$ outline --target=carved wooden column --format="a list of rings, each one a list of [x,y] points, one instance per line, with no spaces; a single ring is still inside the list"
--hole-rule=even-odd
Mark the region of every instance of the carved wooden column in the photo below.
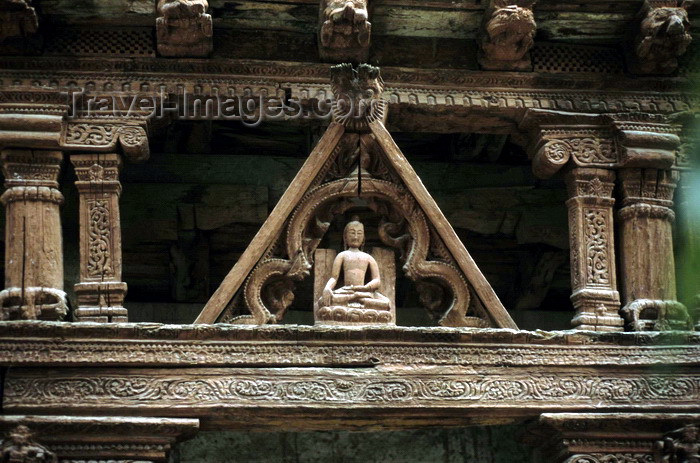
[[[75,312],[76,321],[127,322],[127,310],[122,306],[128,286],[122,281],[121,268],[122,264],[119,201],[121,185],[118,179],[121,161],[117,154],[87,154],[70,156],[75,167],[77,178],[76,184],[79,194],[80,208],[80,282],[74,286],[78,301],[78,307]]]
[[[576,310],[572,324],[579,329],[599,331],[622,331],[624,322],[619,315],[620,301],[616,280],[613,211],[614,200],[612,196],[614,185],[615,174],[612,170],[578,167],[570,170],[566,175],[567,190],[570,198],[567,202],[569,218],[571,276],[572,292],[571,299]]]
[[[645,463],[684,462],[696,461],[700,456],[699,414],[651,413],[548,413],[540,416],[538,420],[529,426],[524,437],[525,443],[535,448],[533,461],[545,463],[591,463],[596,462]]]
[[[3,149],[2,154],[3,172],[7,189],[0,199],[5,206],[6,217],[5,288],[0,294],[0,319],[38,319],[53,320],[62,319],[67,313],[66,297],[63,288],[63,264],[62,233],[59,207],[63,201],[63,196],[59,190],[57,181],[63,154],[59,151],[19,149]]]
[[[613,195],[617,157],[609,121],[600,116],[583,114],[577,115],[545,111],[529,111],[521,127],[531,132],[530,154],[533,164],[533,173],[540,178],[548,178],[560,171],[564,172],[569,197],[567,203],[569,219],[571,280],[572,290],[571,300],[576,310],[572,323],[577,329],[599,331],[623,331],[624,321],[619,314],[620,300],[617,288],[613,208],[615,203]]]

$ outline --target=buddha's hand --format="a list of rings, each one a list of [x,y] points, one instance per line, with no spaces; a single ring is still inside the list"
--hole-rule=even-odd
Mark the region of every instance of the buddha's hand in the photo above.
[[[333,293],[331,289],[327,288],[326,287],[323,291],[322,296],[322,305],[323,307],[327,307],[331,305],[332,301],[332,297]]]
[[[369,290],[367,286],[365,285],[352,285],[348,287],[348,288],[353,291],[367,291]]]

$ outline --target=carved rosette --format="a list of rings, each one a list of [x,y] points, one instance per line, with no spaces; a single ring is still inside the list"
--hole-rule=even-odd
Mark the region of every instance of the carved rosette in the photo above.
[[[208,0],[159,0],[157,6],[156,31],[158,52],[161,56],[170,57],[207,57],[213,51],[213,21],[211,15],[207,14]]]
[[[71,155],[77,177],[76,186],[79,193],[80,207],[80,282],[75,287],[79,307],[75,311],[76,321],[93,321],[108,322],[127,321],[127,311],[122,305],[128,287],[121,280],[121,239],[119,205],[121,186],[118,178],[121,161],[118,155],[114,154]]]
[[[621,261],[623,268],[623,301],[625,305],[622,311],[631,329],[637,331],[644,330],[693,329],[692,319],[684,305],[676,301],[676,288],[672,230],[675,214],[673,210],[673,197],[679,174],[675,171],[655,169],[621,169],[620,173],[622,197],[622,208],[617,212],[621,236]]]
[[[482,28],[479,55],[479,61],[483,69],[492,70],[505,70],[528,71],[532,69],[529,50],[533,47],[536,30],[536,24],[532,10],[535,0],[492,0],[491,4],[486,11]]]
[[[63,153],[57,151],[21,150],[2,150],[2,159],[6,190],[0,199],[5,206],[6,218],[5,291],[0,292],[0,317],[5,320],[12,319],[37,319],[54,320],[61,319],[67,314],[67,304],[63,286],[63,267],[62,234],[59,208],[63,201],[63,196],[58,189],[58,176]]]
[[[618,314],[620,304],[616,281],[613,212],[614,199],[612,197],[615,175],[613,171],[600,169],[574,168],[566,176],[569,198],[568,202],[571,258],[572,301],[577,312],[572,324],[579,329],[599,331],[622,331],[623,321]]]
[[[691,29],[687,9],[693,2],[688,0],[646,0],[639,14],[639,29],[631,44],[630,63],[632,71],[639,74],[669,74],[674,72],[678,65],[678,57],[684,54],[692,40]]]
[[[322,0],[320,4],[319,29],[318,35],[319,45],[319,54],[322,60],[332,62],[353,62],[357,63],[367,61],[369,54],[369,49],[371,34],[371,24],[368,19],[369,18],[367,0]]]

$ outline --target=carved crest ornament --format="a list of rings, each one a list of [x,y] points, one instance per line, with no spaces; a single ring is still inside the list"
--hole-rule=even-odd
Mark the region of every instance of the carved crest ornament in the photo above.
[[[332,67],[331,79],[335,97],[333,121],[259,232],[201,313],[196,323],[226,322],[252,324],[280,323],[293,301],[297,284],[314,273],[319,282],[314,293],[316,324],[394,324],[392,289],[381,285],[396,278],[390,272],[395,259],[399,262],[404,275],[414,284],[420,303],[441,326],[516,327],[512,320],[427,191],[383,125],[386,105],[380,96],[384,86],[378,68],[363,64],[356,68],[345,64]],[[324,266],[316,259],[325,236],[336,219],[343,219],[343,225],[353,215],[369,218],[380,243],[377,256],[390,252],[391,258],[372,256],[361,250],[366,229],[358,220],[351,220],[344,232],[347,249]],[[321,267],[331,267],[335,268],[323,277]],[[341,273],[345,281],[341,286],[336,284]]]

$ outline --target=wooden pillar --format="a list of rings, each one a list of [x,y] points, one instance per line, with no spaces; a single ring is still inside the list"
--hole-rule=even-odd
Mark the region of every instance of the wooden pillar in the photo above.
[[[693,328],[684,305],[676,301],[676,286],[673,247],[672,227],[675,217],[673,206],[673,196],[678,179],[678,171],[655,169],[630,168],[620,170],[622,198],[622,207],[618,213],[621,247],[621,264],[623,268],[623,312],[633,330],[660,330],[672,328]]]
[[[6,217],[5,288],[0,294],[0,318],[4,320],[13,319],[36,319],[53,320],[62,319],[67,313],[66,295],[63,289],[63,266],[62,233],[59,207],[63,201],[63,196],[58,189],[58,178],[62,156],[61,151],[52,151],[21,149],[3,149],[1,156],[6,190],[0,199],[5,206]]]
[[[576,167],[570,170],[566,175],[566,180],[569,197],[567,203],[569,218],[571,275],[572,293],[571,299],[577,312],[572,322],[573,326],[582,330],[605,331],[623,331],[624,321],[619,315],[620,301],[616,280],[613,210],[614,200],[612,196],[615,174],[612,170]]]
[[[119,201],[121,185],[118,179],[121,161],[117,154],[71,155],[71,161],[75,167],[77,177],[76,186],[79,192],[80,236],[80,282],[75,285],[78,304],[75,314],[75,321],[116,322],[127,322],[127,310],[122,306],[128,285],[121,281],[122,277],[121,233],[120,226]]]

